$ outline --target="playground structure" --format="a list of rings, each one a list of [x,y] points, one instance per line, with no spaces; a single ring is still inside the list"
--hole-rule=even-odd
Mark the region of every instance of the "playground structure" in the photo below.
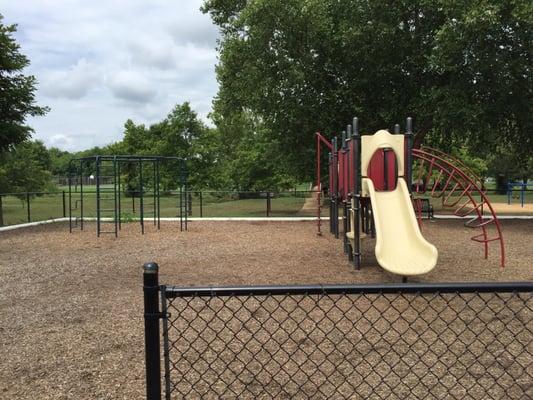
[[[133,198],[138,197],[138,217],[141,228],[141,233],[145,234],[145,220],[147,216],[151,218],[154,226],[160,229],[160,172],[163,163],[167,169],[172,167],[178,183],[179,200],[178,205],[180,224],[180,230],[187,230],[188,220],[188,205],[186,200],[187,186],[187,172],[185,161],[177,157],[118,155],[106,156],[99,155],[88,157],[84,157],[71,160],[69,166],[68,189],[68,208],[69,228],[70,234],[76,227],[84,231],[84,221],[93,220],[85,215],[84,204],[85,196],[91,193],[95,193],[96,218],[95,216],[97,238],[102,234],[113,234],[116,238],[121,229],[123,217],[121,199],[123,193]],[[84,191],[84,183],[87,175],[95,182],[95,192]],[[103,230],[101,225],[105,222],[114,224],[112,230]],[[120,179],[123,174],[127,176],[126,180]],[[151,189],[151,193],[146,189]]]
[[[482,180],[457,159],[439,150],[427,147],[413,148],[412,118],[407,118],[405,134],[400,134],[400,126],[396,123],[393,134],[383,130],[371,135],[360,135],[358,119],[354,118],[353,125],[348,125],[342,133],[340,145],[337,136],[328,141],[321,133],[316,132],[317,144],[318,231],[321,235],[321,159],[320,148],[323,143],[330,150],[328,158],[329,183],[328,188],[330,201],[329,210],[330,232],[339,238],[340,230],[339,225],[340,211],[342,207],[343,243],[344,251],[357,270],[361,268],[361,240],[369,236],[376,239],[375,253],[378,263],[386,270],[404,277],[426,273],[436,266],[438,255],[436,248],[424,239],[420,230],[423,202],[429,205],[429,199],[441,199],[442,210],[451,210],[454,216],[466,219],[465,227],[482,229],[470,239],[484,245],[484,257],[488,258],[489,243],[498,241],[500,249],[500,267],[505,266],[505,249],[500,224],[485,192]]]
[[[520,200],[521,207],[524,207],[525,192],[528,190],[528,183],[526,182],[508,182],[507,187],[507,205],[511,205],[512,200],[514,191],[519,191],[519,195],[518,196]]]

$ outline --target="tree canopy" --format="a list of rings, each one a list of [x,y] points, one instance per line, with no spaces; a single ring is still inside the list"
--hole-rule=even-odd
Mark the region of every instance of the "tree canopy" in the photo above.
[[[41,141],[32,141],[28,140],[15,146],[8,151],[0,153],[0,193],[31,192],[48,190],[52,188],[51,181],[51,174],[52,164],[51,157],[47,149]]]
[[[214,111],[221,121],[230,121],[235,113],[250,112],[262,120],[273,144],[278,146],[301,178],[313,175],[313,131],[337,132],[356,115],[361,118],[363,131],[371,132],[381,128],[389,128],[409,115],[414,117],[418,141],[445,147],[467,145],[475,155],[485,156],[505,143],[518,158],[526,159],[533,149],[531,113],[532,97],[531,49],[533,26],[533,4],[526,0],[447,1],[443,0],[392,1],[342,0],[261,0],[250,2],[239,0],[207,0],[202,8],[220,28],[220,61],[216,74],[221,87],[214,103]]]
[[[27,57],[19,52],[20,48],[12,35],[16,30],[16,25],[3,25],[3,15],[0,15],[0,135],[0,152],[5,150],[29,138],[32,128],[26,125],[25,121],[28,116],[44,115],[49,110],[45,107],[37,106],[35,102],[36,80],[34,76],[30,75],[26,76],[22,72],[30,63]]]

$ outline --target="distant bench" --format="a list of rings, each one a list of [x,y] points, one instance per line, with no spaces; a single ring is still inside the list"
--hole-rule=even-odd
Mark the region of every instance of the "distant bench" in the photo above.
[[[427,219],[433,219],[434,217],[434,211],[433,206],[427,198],[419,198],[417,199],[413,199],[414,206],[415,210],[416,213],[425,214],[427,215]],[[420,207],[420,210],[417,208]]]

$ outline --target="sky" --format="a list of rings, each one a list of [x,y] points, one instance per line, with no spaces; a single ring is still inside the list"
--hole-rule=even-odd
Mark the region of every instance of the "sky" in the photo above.
[[[4,24],[18,24],[18,30],[14,36],[31,63],[24,73],[34,75],[38,82],[36,97],[37,104],[50,107],[51,111],[43,117],[28,118],[27,123],[36,130],[32,138],[42,140],[47,147],[57,147],[64,150],[73,151],[105,145],[122,139],[124,121],[131,119],[137,124],[150,124],[163,120],[175,104],[189,101],[192,107],[206,123],[217,88],[214,66],[217,62],[216,41],[219,33],[208,16],[199,11],[202,0],[108,0],[104,1],[70,0],[0,0],[0,12],[4,17]]]

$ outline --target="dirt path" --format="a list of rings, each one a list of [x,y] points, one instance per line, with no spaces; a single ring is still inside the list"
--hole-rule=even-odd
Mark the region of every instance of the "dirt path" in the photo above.
[[[521,207],[520,203],[515,201],[515,202],[509,205],[506,203],[491,203],[494,210],[497,214],[506,215],[512,214],[523,215],[533,215],[533,204],[524,204],[524,207]]]
[[[318,193],[319,195],[317,186],[313,186],[311,196],[306,198],[304,203],[302,207],[298,213],[301,214],[309,215],[316,214],[317,211]]]

